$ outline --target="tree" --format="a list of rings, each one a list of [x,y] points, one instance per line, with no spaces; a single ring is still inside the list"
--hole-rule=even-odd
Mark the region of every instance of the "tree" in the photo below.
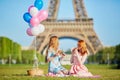
[[[71,54],[71,50],[69,49],[66,51],[64,52],[67,54]]]
[[[114,57],[116,60],[117,64],[117,68],[120,69],[120,44],[116,46],[115,57]]]
[[[20,62],[21,58],[21,45],[20,45],[17,43],[6,37],[0,37],[0,59],[3,60],[3,64],[7,62],[9,62],[9,59],[10,55],[12,59],[13,58],[18,61]]]
[[[35,51],[33,50],[22,50],[22,63],[27,64],[32,64],[34,59],[34,55]]]
[[[113,64],[114,60],[115,51],[115,47],[113,46],[111,47],[105,47],[101,50],[96,53],[96,54],[89,57],[88,60],[89,61],[96,62],[100,64],[106,64],[110,63]]]

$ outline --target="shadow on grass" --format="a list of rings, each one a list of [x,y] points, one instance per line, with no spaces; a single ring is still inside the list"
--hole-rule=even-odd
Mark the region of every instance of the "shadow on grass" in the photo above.
[[[12,76],[30,76],[27,74],[12,74]]]
[[[110,69],[120,69],[120,66],[117,64],[115,65],[110,66]]]

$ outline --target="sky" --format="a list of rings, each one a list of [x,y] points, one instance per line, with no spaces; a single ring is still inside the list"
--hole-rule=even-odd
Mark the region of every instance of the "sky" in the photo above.
[[[94,19],[94,25],[93,27],[97,35],[104,46],[114,46],[120,44],[120,0],[84,0],[85,6],[89,17]],[[35,1],[36,0],[0,0],[0,36],[5,36],[22,45],[23,46],[29,46],[32,42],[34,38],[35,37],[28,36],[26,33],[27,28],[29,28],[28,23],[25,22],[23,18],[23,14],[28,11],[29,6],[33,5]],[[58,17],[58,19],[73,19],[74,17],[74,13],[72,4],[72,0],[61,0],[60,5]],[[69,38],[64,38],[66,39],[60,39],[60,48],[62,48],[64,50],[70,49],[71,47],[75,47],[76,45],[76,41]],[[49,0],[43,0],[43,10],[47,10]]]

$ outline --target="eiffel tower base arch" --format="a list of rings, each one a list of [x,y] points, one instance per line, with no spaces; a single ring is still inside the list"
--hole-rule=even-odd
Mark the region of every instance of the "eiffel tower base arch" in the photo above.
[[[78,40],[80,39],[85,40],[88,49],[91,54],[95,54],[96,52],[102,48],[102,45],[93,29],[93,19],[91,18],[83,18],[85,19],[80,19],[76,21],[71,20],[61,21],[62,20],[54,22],[54,20],[48,20],[42,23],[42,25],[43,23],[45,27],[45,31],[42,33],[40,33],[36,38],[36,47],[35,45],[34,47],[34,42],[35,40],[33,40],[32,45],[31,43],[30,50],[31,48],[32,50],[35,46],[36,48],[39,53],[43,53],[42,52],[48,43],[50,36],[50,34],[53,34],[59,37],[60,38],[64,37],[68,37],[73,38]]]

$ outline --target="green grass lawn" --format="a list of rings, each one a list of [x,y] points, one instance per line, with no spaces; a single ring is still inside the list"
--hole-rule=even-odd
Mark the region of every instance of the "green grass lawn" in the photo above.
[[[58,77],[47,77],[33,76],[35,77],[29,76],[27,74],[27,70],[32,69],[32,65],[25,65],[21,64],[17,64],[15,65],[10,65],[12,66],[6,65],[0,65],[0,80],[120,80],[120,70],[111,68],[113,66],[103,65],[98,65],[92,64],[90,65],[86,65],[91,73],[95,75],[98,74],[96,75],[101,75],[101,78],[80,78],[69,76],[71,77],[66,77],[62,78]],[[45,73],[47,73],[47,65],[39,65],[39,68],[44,70]],[[70,67],[69,65],[68,65],[63,66],[66,67],[69,71]]]

